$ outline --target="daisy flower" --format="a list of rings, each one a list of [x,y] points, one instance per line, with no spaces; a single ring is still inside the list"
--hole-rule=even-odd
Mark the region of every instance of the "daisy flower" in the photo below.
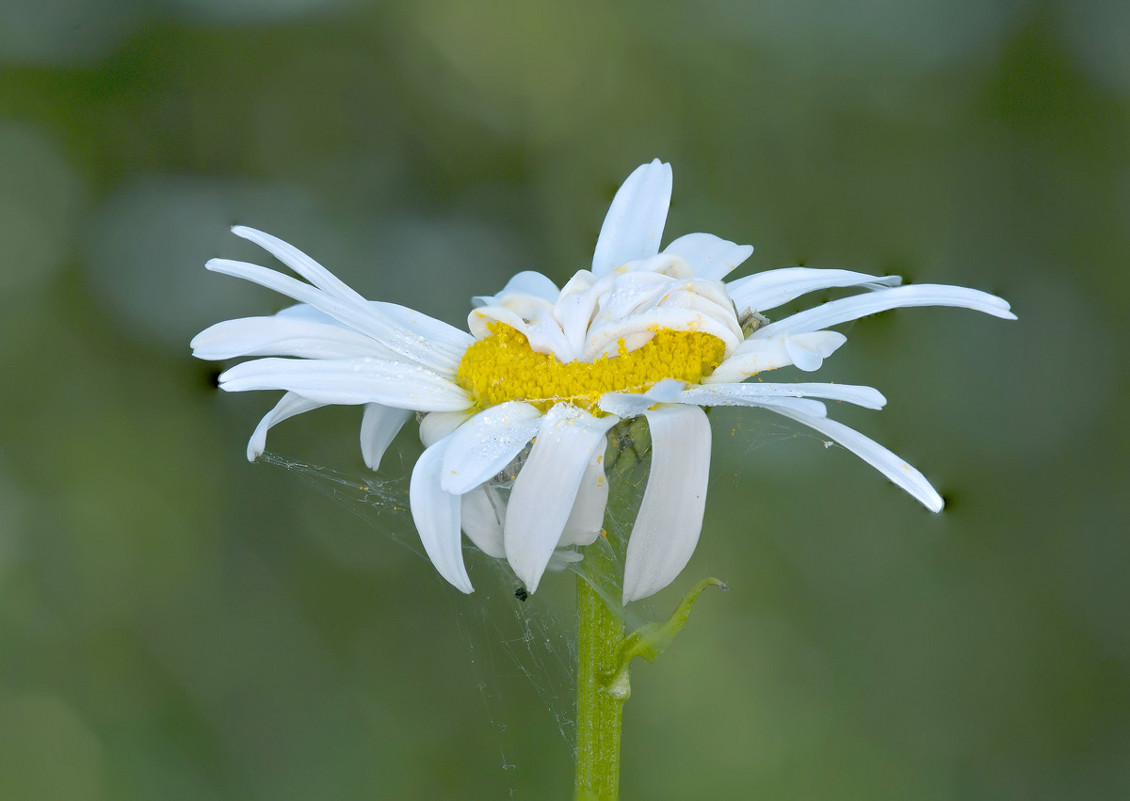
[[[622,602],[644,598],[667,586],[687,564],[701,535],[712,437],[704,406],[746,406],[767,410],[804,424],[857,455],[933,512],[944,502],[920,472],[875,441],[828,417],[824,401],[839,401],[879,410],[886,401],[875,388],[831,383],[746,381],[751,377],[788,365],[812,373],[847,340],[834,326],[889,309],[911,306],[956,306],[1015,320],[1006,300],[974,289],[941,285],[901,286],[901,278],[834,269],[784,268],[723,282],[754,250],[705,233],[685,234],[659,250],[672,190],[671,166],[657,160],[636,169],[619,189],[604,221],[589,270],[580,270],[561,288],[540,272],[519,272],[497,295],[474,298],[466,332],[403,306],[365,299],[304,253],[273,236],[238,225],[232,232],[263,247],[305,281],[254,264],[213,258],[206,268],[265,286],[299,302],[275,315],[220,322],[192,339],[194,356],[212,360],[257,356],[222,373],[219,386],[226,391],[281,390],[286,393],[255,429],[246,452],[251,461],[263,452],[268,429],[288,418],[328,404],[362,405],[361,450],[366,464],[375,471],[387,446],[415,411],[425,449],[413,469],[409,488],[412,515],[425,550],[442,577],[464,593],[473,591],[463,560],[462,534],[489,556],[505,559],[532,593],[546,570],[581,558],[574,548],[592,543],[600,534],[608,492],[603,466],[607,434],[620,420],[643,415],[650,430],[653,457],[641,505],[627,545]],[[853,288],[861,291],[770,322],[764,314],[806,293],[831,288]]]

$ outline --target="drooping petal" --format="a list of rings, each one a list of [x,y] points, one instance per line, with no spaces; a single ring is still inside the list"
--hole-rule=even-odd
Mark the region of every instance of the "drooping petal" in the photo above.
[[[539,430],[542,412],[528,403],[513,401],[491,407],[472,417],[450,435],[440,483],[447,492],[460,495],[493,478],[519,454]]]
[[[696,276],[717,280],[721,280],[734,269],[749,258],[755,249],[751,245],[738,245],[709,233],[693,233],[674,239],[662,252],[680,256],[688,262],[694,270]]]
[[[599,418],[567,404],[556,404],[545,414],[534,445],[513,486],[508,505],[504,530],[505,551],[512,568],[531,593],[535,590],[561,536],[589,462],[597,451],[605,447],[605,433],[619,420],[614,416]]]
[[[378,403],[399,408],[421,411],[457,411],[471,406],[471,400],[460,387],[429,370],[412,364],[376,359],[309,360],[266,358],[235,365],[220,376],[220,387],[227,391],[243,391],[269,389],[280,389],[299,393],[311,400],[329,404],[349,404]]]
[[[672,187],[672,173],[670,165],[656,160],[638,167],[619,188],[604,220],[594,253],[592,271],[596,276],[600,276],[628,262],[647,258],[659,253],[659,245],[668,212]]]
[[[827,383],[734,383],[730,384],[715,384],[689,388],[678,395],[679,402],[703,406],[742,406],[757,405],[783,397],[812,398],[849,402],[869,409],[882,409],[886,402],[884,396],[872,387]]]
[[[475,307],[494,305],[500,305],[509,297],[515,295],[528,295],[548,301],[552,304],[557,298],[560,291],[554,282],[546,276],[536,271],[522,271],[513,276],[499,293],[491,296],[474,296],[471,301]]]
[[[558,549],[574,545],[584,546],[593,543],[602,531],[609,490],[607,480],[603,466],[604,458],[604,451],[599,448],[584,472],[573,506],[558,543]]]
[[[645,412],[651,432],[652,456],[649,476],[638,516],[628,542],[622,599],[625,604],[648,596],[667,586],[684,568],[692,555],[700,535],[706,498],[711,448],[710,425],[705,413],[696,406],[662,406]]]
[[[843,424],[832,420],[806,414],[793,408],[779,407],[775,405],[762,404],[767,408],[804,424],[835,441],[867,462],[933,512],[940,512],[944,504],[941,497],[920,472],[895,454],[873,440]]]
[[[302,413],[321,407],[325,404],[312,401],[292,392],[288,392],[280,400],[275,407],[262,418],[256,427],[248,443],[246,454],[248,461],[254,462],[264,452],[267,434],[270,428],[282,421]]]
[[[360,357],[397,358],[396,354],[369,337],[339,325],[303,319],[295,315],[276,316],[233,319],[216,324],[195,335],[190,344],[195,358],[210,360],[221,360],[245,356],[286,356],[316,359],[330,359]]]
[[[447,441],[441,440],[425,450],[414,467],[410,481],[409,496],[412,517],[426,552],[439,573],[450,583],[462,592],[471,593],[473,589],[463,561],[461,539],[461,497],[442,491],[439,476]]]
[[[473,489],[462,496],[461,507],[463,530],[474,545],[486,554],[494,558],[501,558],[505,556],[503,537],[503,522],[505,518],[505,502],[498,490],[489,484],[485,484]]]
[[[758,373],[792,365],[796,356],[819,356],[821,362],[846,342],[846,337],[842,333],[831,331],[814,331],[799,334],[747,339],[708,376],[703,379],[703,384],[728,383],[737,383]],[[806,367],[812,367],[816,359],[806,358],[802,360]]]
[[[725,286],[739,312],[749,309],[758,312],[768,311],[807,293],[824,289],[858,286],[874,289],[900,285],[902,280],[901,276],[875,276],[848,270],[793,267],[765,271],[730,282]]]
[[[996,296],[977,290],[957,286],[922,284],[891,288],[832,301],[772,323],[754,332],[752,338],[767,338],[782,334],[794,334],[822,329],[890,309],[905,307],[940,306],[967,308],[1004,319],[1016,319],[1008,302]]]
[[[397,434],[413,413],[409,410],[394,408],[375,403],[365,405],[360,432],[360,444],[365,464],[373,471],[377,470],[385,452]]]

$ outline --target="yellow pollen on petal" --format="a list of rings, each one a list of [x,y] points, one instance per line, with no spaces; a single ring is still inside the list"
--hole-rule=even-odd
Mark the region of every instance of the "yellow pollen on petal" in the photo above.
[[[567,402],[599,415],[603,414],[595,405],[606,392],[643,393],[660,380],[671,378],[693,384],[699,382],[716,368],[725,355],[725,344],[720,338],[702,332],[656,329],[651,340],[641,347],[629,352],[623,340],[619,340],[617,356],[602,356],[592,362],[561,362],[553,355],[533,351],[522,333],[502,323],[488,323],[491,334],[468,347],[459,365],[456,381],[473,396],[477,408],[484,408],[510,401],[525,401],[546,412],[554,403]]]

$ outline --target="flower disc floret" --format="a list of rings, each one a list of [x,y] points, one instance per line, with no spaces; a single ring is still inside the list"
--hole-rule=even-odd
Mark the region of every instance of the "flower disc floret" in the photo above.
[[[605,414],[596,407],[599,400],[608,392],[644,393],[662,379],[675,379],[695,385],[716,368],[725,356],[725,343],[718,337],[698,331],[658,329],[647,343],[631,352],[621,338],[616,356],[603,355],[590,362],[572,361],[563,363],[553,355],[534,351],[523,333],[502,323],[492,322],[489,326],[490,335],[472,344],[467,350],[458,367],[457,382],[472,395],[476,408],[485,408],[511,401],[527,402],[544,412],[556,403],[567,402],[599,416]]]

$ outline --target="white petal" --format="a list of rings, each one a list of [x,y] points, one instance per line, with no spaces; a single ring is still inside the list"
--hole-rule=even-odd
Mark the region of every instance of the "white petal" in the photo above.
[[[410,481],[409,496],[412,516],[426,552],[440,574],[456,588],[466,593],[474,591],[463,562],[460,528],[461,524],[460,497],[444,492],[440,487],[439,474],[447,441],[441,440],[425,450],[414,467]]]
[[[298,319],[334,325],[342,328],[342,324],[339,321],[306,303],[298,303],[281,309],[273,316],[281,318]]]
[[[461,507],[463,531],[474,544],[487,555],[497,559],[506,556],[503,541],[503,522],[505,518],[505,502],[498,490],[491,485],[487,484],[475,488],[462,496]]]
[[[901,284],[901,276],[875,276],[848,270],[793,267],[765,271],[727,283],[726,288],[739,312],[749,309],[753,311],[762,312],[773,309],[807,293],[824,289],[840,287],[862,286],[873,289]]]
[[[795,337],[786,337],[784,341],[786,352],[793,364],[799,369],[806,372],[814,372],[822,366],[824,356],[818,347],[814,347],[809,343]]]
[[[636,169],[617,191],[604,221],[594,253],[591,272],[600,276],[628,262],[646,258],[657,254],[669,206],[672,188],[672,173],[670,165],[657,160]]]
[[[321,359],[349,358],[366,356],[389,359],[398,356],[371,338],[337,324],[318,322],[290,315],[280,316],[241,318],[218,323],[199,333],[190,343],[195,357],[210,360],[221,360],[245,356],[269,355]]]
[[[791,409],[799,413],[816,418],[822,418],[827,416],[827,410],[825,404],[816,400],[804,398],[797,398],[782,397],[755,403],[751,401],[749,405],[767,408],[777,411],[782,408]]]
[[[651,433],[652,455],[649,477],[635,525],[628,541],[622,600],[625,604],[648,596],[667,586],[684,568],[692,555],[700,535],[707,491],[711,446],[711,431],[707,417],[701,409],[691,406],[663,406],[645,412]]]
[[[798,421],[829,437],[867,462],[933,512],[941,511],[944,501],[920,472],[883,446],[851,428],[835,421],[805,414],[794,409],[763,404],[765,407]]]
[[[576,545],[584,546],[593,543],[602,531],[609,489],[603,466],[604,451],[598,447],[597,452],[590,461],[581,482],[571,511],[558,544],[558,548]]]
[[[472,302],[475,307],[501,304],[508,296],[517,295],[527,295],[546,300],[552,303],[557,299],[560,291],[553,281],[546,276],[535,271],[522,271],[513,276],[498,294],[491,296],[476,296],[472,298]]]
[[[619,420],[614,416],[599,418],[566,404],[556,404],[546,413],[534,445],[513,486],[508,505],[504,530],[505,550],[511,566],[530,592],[535,590],[564,529],[589,462],[597,451],[605,447],[605,433]]]
[[[609,392],[602,396],[598,403],[598,407],[604,411],[622,418],[633,417],[640,414],[649,407],[658,403],[673,402],[681,396],[686,384],[676,379],[662,379],[644,393],[631,393]]]
[[[611,320],[617,321],[645,309],[655,308],[656,302],[681,283],[679,281],[661,273],[653,271],[634,270],[629,272],[618,274],[615,281],[602,282],[598,289],[598,310],[593,319],[594,325]],[[663,256],[655,258],[672,259],[675,257]]]
[[[360,441],[363,459],[370,469],[376,471],[386,450],[411,415],[411,410],[393,408],[375,403],[365,405],[360,432]]]
[[[211,259],[205,265],[207,269],[253,282],[309,305],[346,326],[375,339],[386,347],[417,363],[442,372],[454,374],[463,351],[454,349],[441,343],[431,343],[415,332],[406,331],[394,323],[371,303],[361,300],[352,301],[329,295],[315,287],[275,271],[256,265],[224,259]]]
[[[452,356],[458,361],[468,346],[475,340],[470,334],[442,321],[405,306],[382,301],[367,301],[370,309],[374,309],[400,328],[401,332],[410,339],[415,338],[419,344],[441,349]]]
[[[773,401],[782,397],[812,397],[852,403],[866,408],[881,409],[886,403],[884,396],[872,387],[826,383],[735,383],[731,384],[715,384],[690,388],[679,394],[678,402],[704,406],[757,406],[766,401]]]
[[[441,478],[442,488],[453,494],[463,494],[491,479],[507,466],[525,447],[538,431],[543,413],[528,403],[512,401],[491,407],[470,418],[449,437]]]
[[[574,360],[582,353],[589,324],[597,312],[597,304],[601,290],[601,280],[596,279],[588,270],[582,270],[577,272],[566,284],[554,306],[554,316],[564,333],[569,344],[570,360]]]
[[[766,338],[781,334],[793,334],[821,329],[876,313],[899,307],[944,306],[967,308],[1005,319],[1017,319],[1010,311],[1008,302],[996,296],[977,290],[956,286],[923,284],[892,288],[832,301],[772,323],[755,332],[751,338]]]
[[[678,238],[670,243],[663,252],[680,256],[688,262],[695,271],[696,276],[720,280],[742,263],[753,253],[754,248],[749,245],[738,245],[709,233],[692,233]]]
[[[231,229],[233,233],[262,247],[301,276],[328,294],[353,302],[365,302],[362,297],[320,264],[297,248],[269,234],[249,227],[236,225]]]
[[[448,436],[472,416],[470,409],[452,412],[433,412],[425,414],[419,422],[419,433],[421,441],[425,447],[429,447],[440,440]]]
[[[584,345],[582,360],[591,362],[603,355],[615,356],[622,338],[629,352],[649,342],[655,331],[663,329],[686,331],[697,331],[718,337],[725,343],[728,350],[735,351],[742,341],[739,328],[732,312],[724,317],[711,315],[686,309],[661,306],[625,320],[611,322],[600,327],[591,329]]]
[[[464,390],[431,371],[413,364],[375,359],[309,360],[266,358],[235,365],[220,376],[220,387],[227,391],[278,389],[297,392],[311,400],[329,404],[347,404],[379,403],[390,406],[421,411],[455,411],[470,407],[471,401]]]
[[[315,402],[294,393],[288,392],[280,400],[276,406],[261,419],[250,438],[247,448],[247,460],[253,462],[264,452],[267,434],[269,429],[280,422],[296,415],[321,407],[326,404]]]
[[[800,334],[747,339],[707,377],[703,379],[703,384],[736,383],[758,373],[791,365],[795,354],[816,354],[825,359],[846,342],[846,335],[833,331],[813,331]]]
[[[553,307],[540,299],[530,299],[544,306],[539,310],[527,309],[518,310],[508,307],[495,305],[478,308],[471,312],[468,318],[468,325],[475,336],[481,339],[491,335],[490,324],[496,322],[505,324],[526,336],[530,349],[536,352],[553,355],[563,362],[571,361],[574,357],[571,346],[553,315]]]

